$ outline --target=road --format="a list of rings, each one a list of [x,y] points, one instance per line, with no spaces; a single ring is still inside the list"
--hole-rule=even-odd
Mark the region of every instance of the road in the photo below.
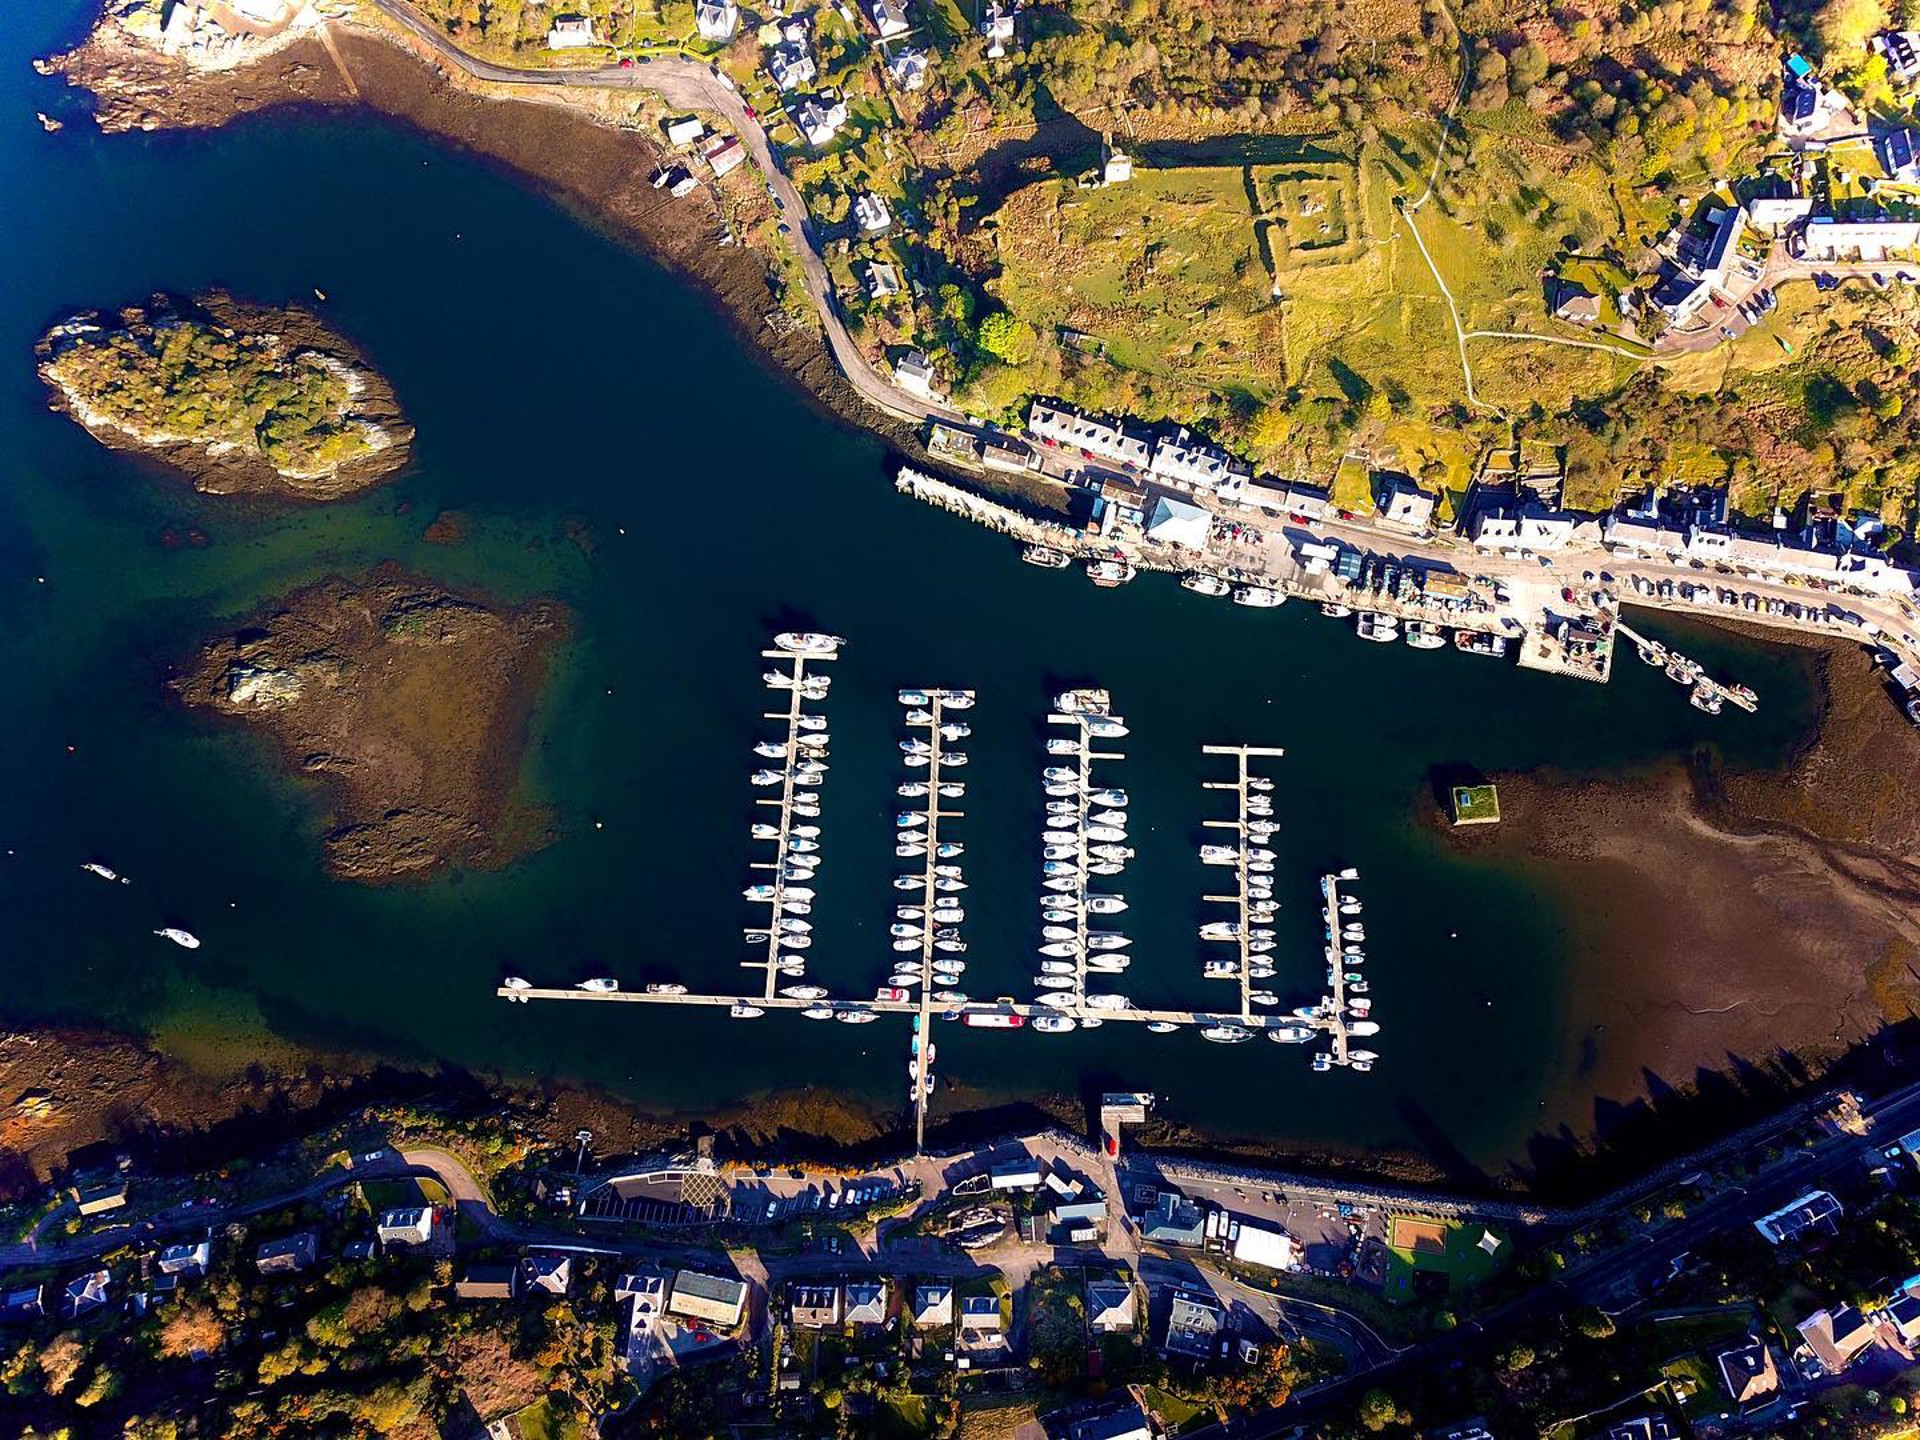
[[[714,67],[677,56],[659,56],[627,68],[616,65],[560,70],[514,67],[487,61],[464,51],[402,0],[371,0],[375,8],[470,77],[499,85],[654,92],[671,106],[720,114],[741,138],[773,194],[779,199],[792,223],[792,239],[808,291],[837,364],[850,385],[864,400],[893,417],[917,426],[934,419],[965,425],[965,415],[945,404],[917,400],[895,387],[890,378],[868,362],[842,322],[808,210],[795,186],[780,165],[764,129],[735,88]]]

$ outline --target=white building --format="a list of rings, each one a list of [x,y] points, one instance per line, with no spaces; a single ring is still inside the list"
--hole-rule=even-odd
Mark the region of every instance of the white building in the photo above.
[[[880,37],[887,40],[906,33],[910,28],[904,4],[899,0],[874,0],[869,11]]]
[[[1436,503],[1433,496],[1421,490],[1407,477],[1385,477],[1375,500],[1379,517],[1383,522],[1411,531],[1420,532],[1430,528]]]
[[[883,199],[871,193],[863,193],[854,199],[852,214],[860,230],[869,235],[878,234],[887,230],[892,225],[892,217]]]
[[[705,127],[697,117],[684,117],[668,121],[665,127],[665,132],[669,143],[678,146],[689,145],[701,139],[705,133]]]
[[[1281,1232],[1264,1229],[1242,1221],[1233,1248],[1233,1257],[1238,1262],[1260,1266],[1278,1271],[1293,1270],[1298,1264],[1295,1245],[1291,1237]]]
[[[918,349],[910,351],[894,365],[893,382],[900,388],[924,400],[934,400],[934,389],[937,382],[937,376],[928,357]]]
[[[1748,224],[1756,231],[1775,235],[1811,214],[1812,200],[1808,195],[1779,198],[1756,198],[1748,201],[1745,207]]]
[[[426,1245],[432,1238],[435,1220],[435,1210],[430,1206],[394,1208],[379,1216],[376,1232],[379,1240],[385,1244]]]
[[[1801,240],[1801,258],[1817,261],[1851,260],[1865,262],[1888,260],[1897,252],[1913,250],[1920,242],[1920,222],[1883,220],[1850,222],[1817,216],[1806,225]]]
[[[1695,317],[1712,298],[1715,291],[1725,285],[1738,253],[1738,243],[1745,230],[1745,211],[1737,207],[1717,210],[1710,220],[1715,228],[1707,244],[1703,260],[1695,266],[1684,267],[1656,292],[1655,302],[1675,323],[1684,323]]]
[[[1197,551],[1205,550],[1211,531],[1211,517],[1207,511],[1188,502],[1167,496],[1160,496],[1155,500],[1145,528],[1146,538],[1157,543],[1179,546]]]
[[[987,54],[989,58],[1001,58],[1015,38],[1015,23],[1013,14],[997,0],[989,0],[983,11],[979,26],[981,33],[988,41]]]
[[[731,40],[738,27],[740,12],[735,0],[696,0],[695,15],[698,32],[701,37],[710,41],[721,42]]]
[[[1102,459],[1130,468],[1145,469],[1151,460],[1151,445],[1147,439],[1128,432],[1119,421],[1109,421],[1036,399],[1029,408],[1028,429],[1033,436],[1052,446],[1076,450],[1088,457]]]
[[[811,145],[821,147],[831,142],[848,119],[847,106],[840,100],[823,101],[810,97],[800,102],[790,113],[796,125]]]
[[[591,21],[585,17],[574,15],[562,15],[554,18],[548,34],[547,45],[551,52],[592,46],[596,43],[592,31]]]
[[[1476,512],[1470,524],[1470,537],[1477,548],[1486,549],[1521,549],[1544,551],[1563,549],[1575,539],[1582,527],[1583,517],[1566,512],[1552,512],[1528,507],[1514,510],[1489,509]]]
[[[1130,156],[1111,144],[1110,139],[1105,147],[1102,174],[1102,183],[1109,186],[1127,182],[1133,177],[1133,162]]]
[[[1678,531],[1665,528],[1656,521],[1641,519],[1614,513],[1606,517],[1602,524],[1602,539],[1608,547],[1650,557],[1679,554],[1686,546],[1686,536]]]
[[[812,84],[817,78],[817,66],[809,49],[802,42],[788,41],[774,47],[769,53],[767,64],[769,74],[782,92],[791,92]]]
[[[897,270],[892,264],[884,262],[872,262],[867,265],[866,279],[869,296],[876,301],[881,301],[901,292],[901,285]]]
[[[888,59],[889,71],[896,83],[905,91],[918,91],[924,86],[928,70],[928,61],[924,52],[903,46]]]
[[[1162,437],[1156,445],[1148,472],[1161,480],[1198,490],[1235,493],[1252,477],[1251,467],[1219,448],[1202,442],[1182,426],[1170,436]]]
[[[1885,56],[1890,77],[1901,83],[1910,83],[1920,78],[1920,31],[1888,31],[1876,36],[1872,42],[1872,48]]]
[[[163,1274],[181,1276],[197,1276],[205,1273],[211,1263],[211,1243],[205,1239],[193,1244],[176,1244],[162,1249],[157,1259],[157,1266]]]

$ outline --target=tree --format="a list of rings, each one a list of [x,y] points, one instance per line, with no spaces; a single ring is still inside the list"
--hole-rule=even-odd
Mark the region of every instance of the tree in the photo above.
[[[37,1359],[49,1393],[56,1395],[63,1393],[77,1377],[86,1359],[86,1349],[78,1334],[66,1332],[53,1339],[41,1352]]]
[[[1031,359],[1037,342],[1037,336],[1032,326],[1005,311],[996,311],[986,316],[980,323],[976,337],[977,346],[983,351],[1009,365],[1020,365]]]
[[[1396,1425],[1404,1425],[1411,1422],[1411,1416],[1384,1390],[1376,1388],[1368,1391],[1363,1397],[1358,1408],[1358,1418],[1368,1431],[1377,1432]]]
[[[1883,0],[1826,0],[1812,20],[1812,37],[1822,57],[1843,64],[1851,64],[1864,57],[1867,39],[1889,26],[1889,16]]]
[[[1604,1339],[1614,1335],[1617,1327],[1611,1316],[1596,1306],[1585,1306],[1574,1313],[1573,1322],[1579,1333],[1589,1339]]]

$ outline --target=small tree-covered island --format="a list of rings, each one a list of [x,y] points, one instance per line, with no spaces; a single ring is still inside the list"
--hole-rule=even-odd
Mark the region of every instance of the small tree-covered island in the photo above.
[[[158,295],[144,307],[78,314],[53,327],[39,345],[39,372],[53,393],[53,403],[106,445],[149,453],[188,475],[198,490],[215,494],[250,494],[316,501],[338,499],[383,483],[406,465],[413,437],[386,382],[368,367],[352,345],[305,310],[251,305],[217,293],[193,302]]]

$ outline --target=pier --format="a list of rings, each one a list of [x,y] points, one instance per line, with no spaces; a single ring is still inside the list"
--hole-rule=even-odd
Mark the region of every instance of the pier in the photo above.
[[[1257,788],[1250,763],[1255,758],[1282,758],[1286,752],[1282,748],[1241,745],[1203,745],[1203,754],[1233,756],[1238,769],[1234,781],[1203,781],[1203,788],[1213,791],[1233,790],[1237,800],[1236,818],[1230,820],[1210,819],[1202,821],[1204,827],[1231,831],[1234,837],[1236,888],[1234,895],[1204,895],[1207,902],[1234,906],[1238,931],[1234,941],[1238,955],[1237,980],[1240,992],[1240,1018],[1243,1023],[1253,1020],[1253,970],[1255,953],[1253,934],[1256,908],[1270,925],[1273,907],[1270,882],[1260,887],[1269,893],[1267,901],[1255,907],[1250,866],[1253,834],[1267,835],[1276,827],[1271,820],[1271,801],[1262,806],[1269,813],[1262,823],[1252,815],[1254,794],[1267,795],[1265,787]]]
[[[808,662],[837,659],[837,651],[808,654],[773,648],[760,651],[762,658],[787,667],[785,680],[773,688],[783,688],[788,697],[787,710],[764,712],[763,718],[785,724],[785,757],[780,762],[783,774],[777,797],[758,796],[755,804],[777,811],[773,835],[767,836],[776,848],[773,860],[751,862],[752,870],[773,872],[764,957],[741,962],[744,968],[765,970],[764,994],[757,1001],[763,1004],[775,1001],[782,974],[804,975],[804,958],[797,953],[783,955],[780,947],[788,938],[788,922],[798,918],[790,908],[791,863],[797,803],[809,811],[817,809],[817,801],[801,804],[797,791],[817,788],[800,784],[801,764],[812,757],[824,769],[825,745],[818,746],[819,758],[801,737],[825,732],[806,729],[805,702],[809,694]],[[825,676],[820,676],[812,689],[824,689]],[[768,684],[774,685],[772,677],[782,672],[770,669]]]
[[[1097,730],[1124,726],[1123,719],[1103,703],[1095,710],[1049,711],[1049,724],[1073,727],[1076,747],[1073,767],[1077,769],[1074,856],[1072,864],[1080,885],[1073,898],[1074,930],[1075,971],[1071,1007],[1058,1007],[1061,1013],[1082,1022],[1095,1013],[1102,1019],[1109,1011],[1094,1012],[1087,1004],[1087,989],[1090,928],[1087,888],[1091,880],[1090,865],[1098,858],[1091,854],[1093,817],[1096,808],[1092,798],[1096,791],[1092,768],[1096,762],[1124,760],[1123,752],[1097,749]],[[1056,762],[1062,758],[1049,752],[1048,760]]]
[[[1663,669],[1670,679],[1690,690],[1689,700],[1697,708],[1709,714],[1718,714],[1725,703],[1730,703],[1750,713],[1757,711],[1757,696],[1749,687],[1724,684],[1709,677],[1700,663],[1659,641],[1639,634],[1623,622],[1616,622],[1615,630],[1635,644],[1639,658],[1647,664]]]

